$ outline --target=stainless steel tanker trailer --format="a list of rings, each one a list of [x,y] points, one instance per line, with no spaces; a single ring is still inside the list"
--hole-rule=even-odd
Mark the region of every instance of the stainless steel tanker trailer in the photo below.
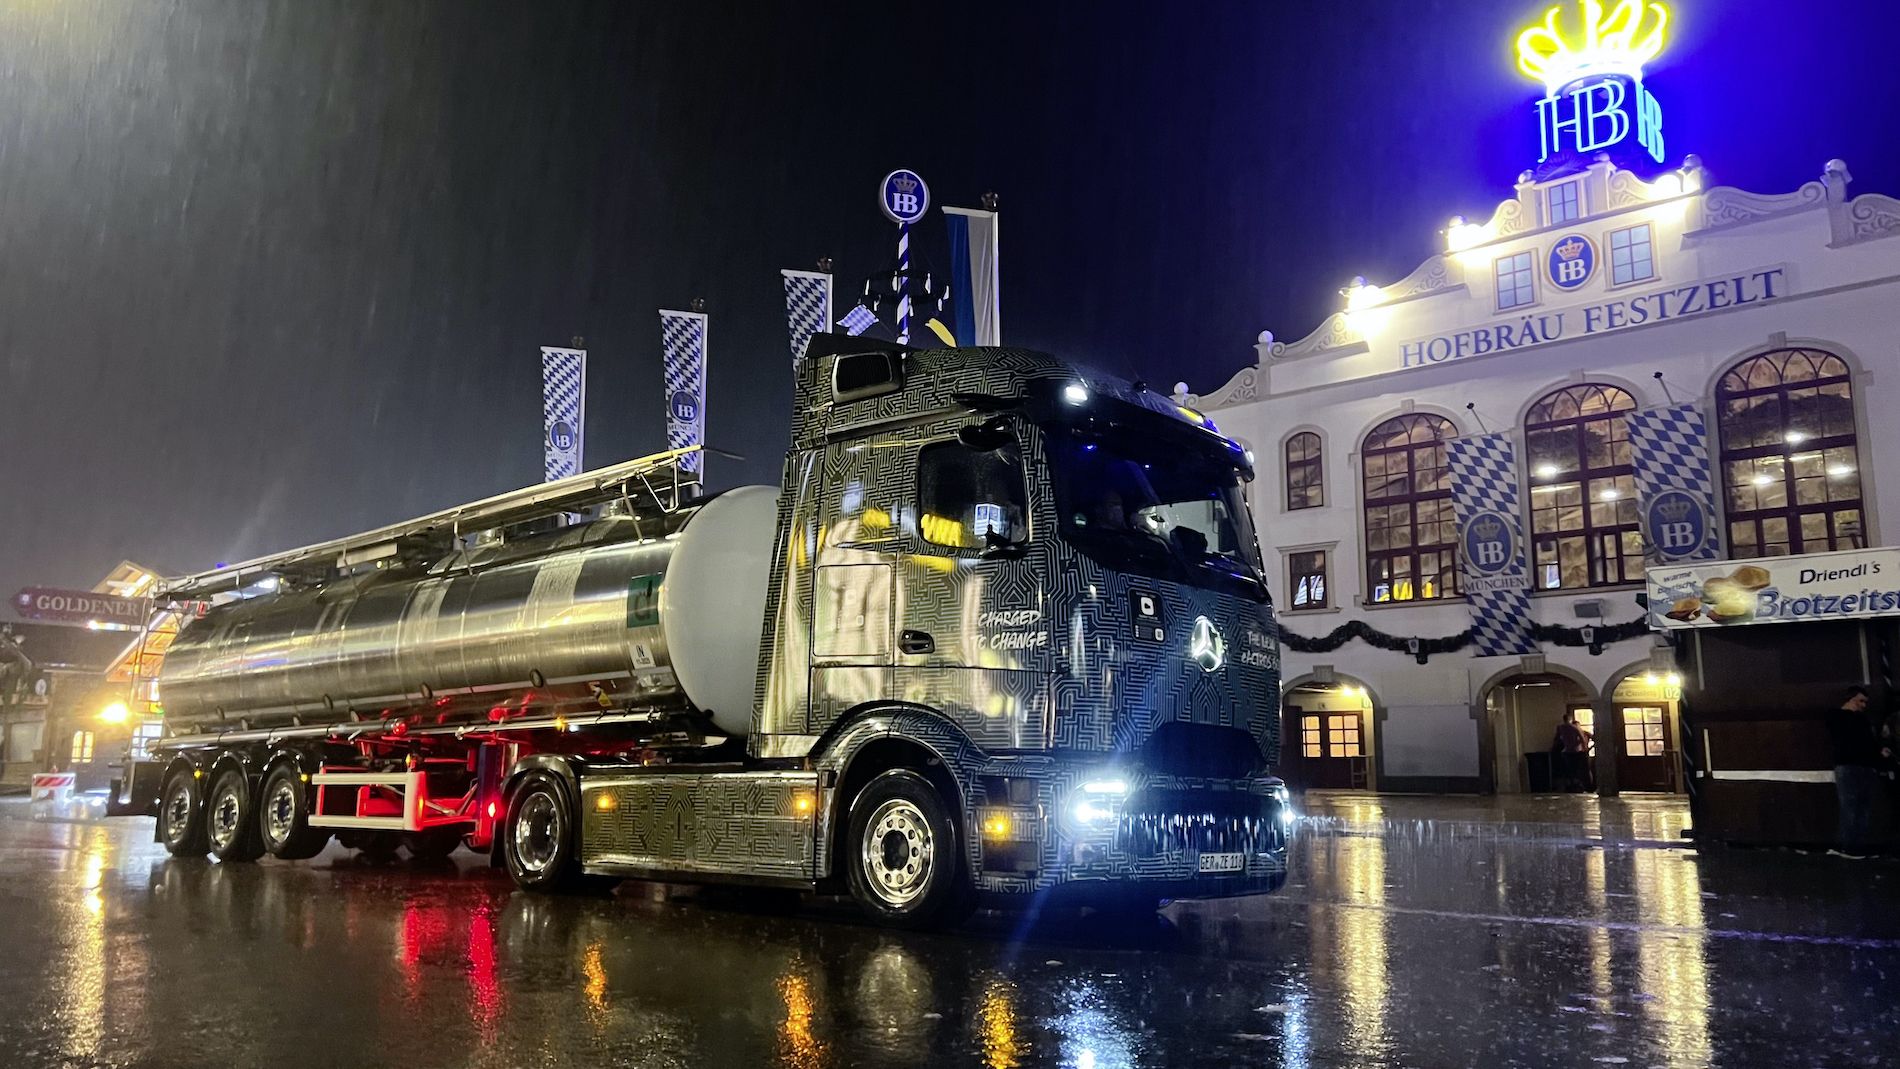
[[[696,497],[679,470],[686,451],[659,454],[372,531],[168,582],[163,604],[200,606],[169,648],[157,681],[166,734],[148,759],[128,763],[111,811],[156,815],[156,837],[176,856],[310,858],[334,839],[358,851],[444,855],[466,843],[534,892],[600,886],[622,878],[743,883],[852,895],[875,920],[904,927],[950,923],[985,897],[1038,896],[1119,907],[1271,890],[1283,882],[1292,812],[1277,778],[1279,654],[1259,550],[1242,492],[1251,458],[1204,417],[1138,385],[1022,349],[918,349],[819,334],[796,367],[795,416],[781,483]]]

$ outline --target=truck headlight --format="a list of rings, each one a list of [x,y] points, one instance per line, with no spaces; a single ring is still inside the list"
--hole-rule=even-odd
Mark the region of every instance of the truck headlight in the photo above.
[[[1278,818],[1283,825],[1290,827],[1297,820],[1297,815],[1291,804],[1289,789],[1282,784],[1276,784],[1269,787],[1268,793],[1278,804]]]
[[[1119,778],[1086,781],[1077,787],[1077,796],[1069,808],[1070,815],[1077,824],[1087,827],[1094,827],[1111,823],[1116,819],[1119,809],[1129,790],[1127,782]]]

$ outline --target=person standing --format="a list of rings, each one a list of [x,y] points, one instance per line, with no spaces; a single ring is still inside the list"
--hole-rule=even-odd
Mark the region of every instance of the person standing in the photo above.
[[[1837,794],[1839,853],[1851,857],[1860,857],[1870,840],[1875,815],[1883,796],[1882,771],[1893,755],[1891,749],[1882,747],[1873,719],[1868,715],[1869,697],[1865,688],[1855,686],[1850,688],[1842,704],[1825,715],[1834,765],[1833,771]]]
[[[1588,754],[1592,735],[1578,724],[1573,710],[1566,710],[1556,732],[1555,742],[1561,773],[1566,782],[1566,790],[1570,792],[1582,792],[1588,790]]]

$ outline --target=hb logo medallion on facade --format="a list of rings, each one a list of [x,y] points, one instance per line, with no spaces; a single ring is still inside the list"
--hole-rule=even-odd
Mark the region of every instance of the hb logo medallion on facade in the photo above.
[[[1595,262],[1595,247],[1589,239],[1581,235],[1571,233],[1553,244],[1547,261],[1548,275],[1553,285],[1565,290],[1573,290],[1587,282],[1593,273]]]
[[[1702,503],[1694,496],[1684,491],[1671,489],[1656,494],[1647,510],[1649,542],[1665,560],[1684,558],[1695,553],[1706,537],[1707,516]]]

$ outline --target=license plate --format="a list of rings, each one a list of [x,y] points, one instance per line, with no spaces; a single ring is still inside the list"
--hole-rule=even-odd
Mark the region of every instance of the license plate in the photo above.
[[[1244,870],[1244,853],[1204,853],[1199,856],[1198,871],[1202,873],[1222,873],[1239,872]]]

